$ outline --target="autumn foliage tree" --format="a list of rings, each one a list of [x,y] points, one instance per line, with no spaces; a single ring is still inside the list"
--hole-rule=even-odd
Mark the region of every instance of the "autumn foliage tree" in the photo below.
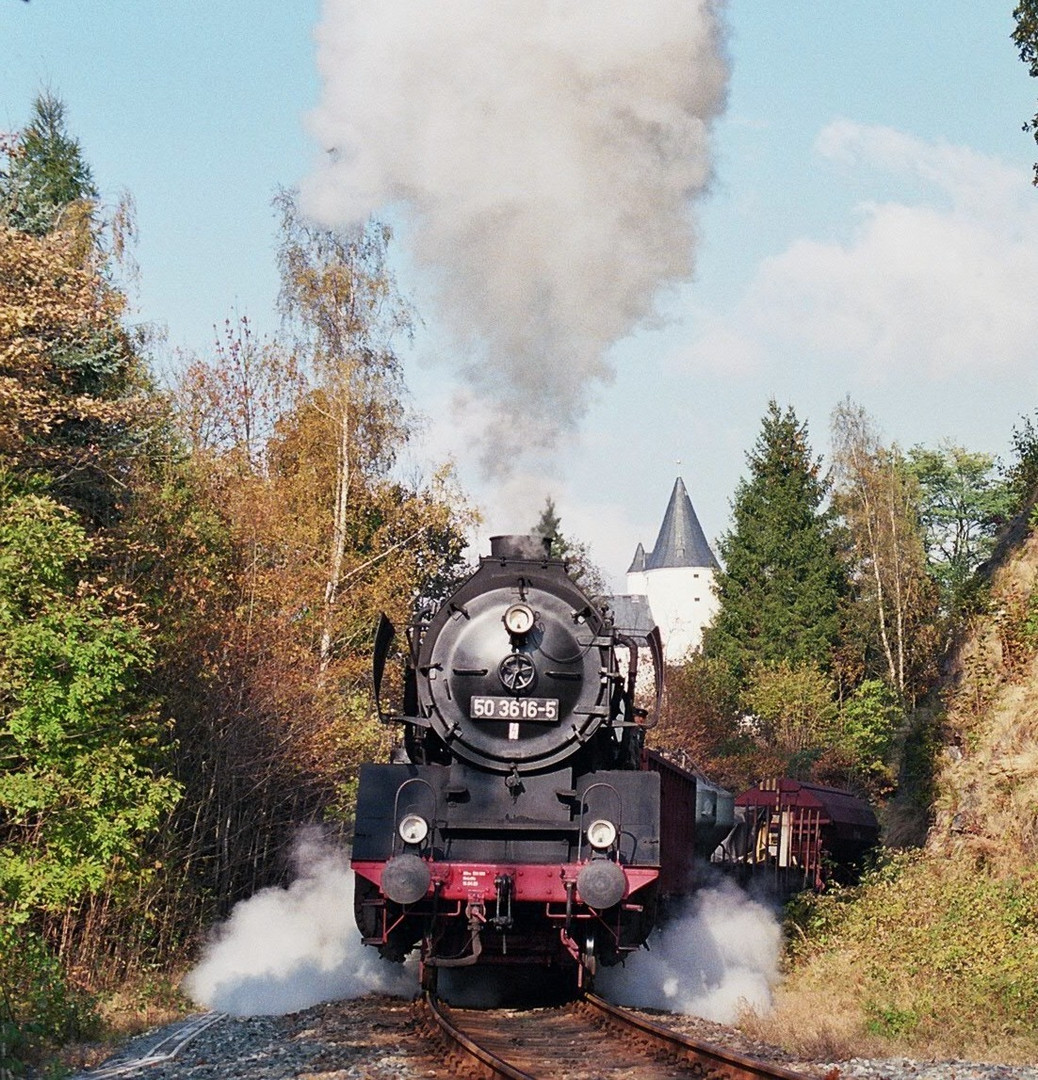
[[[121,321],[126,298],[110,281],[110,253],[105,244],[105,230],[93,220],[92,184],[75,142],[64,135],[61,103],[45,96],[37,101],[36,133],[32,124],[10,152],[7,168],[0,180],[0,270],[0,453],[6,468],[20,475],[46,476],[53,496],[83,515],[93,527],[111,523],[127,485],[129,471],[151,436],[155,407],[147,371]]]
[[[861,642],[863,675],[881,675],[903,700],[925,689],[933,680],[932,666],[938,639],[938,592],[928,572],[926,552],[920,528],[918,483],[898,448],[882,446],[869,416],[848,399],[834,410],[832,426],[835,480],[835,504],[848,528],[851,546],[852,572],[859,613],[865,612],[864,636]]]
[[[283,333],[259,338],[246,319],[230,321],[208,355],[190,358],[169,398],[153,386],[138,338],[127,331],[113,263],[124,219],[101,208],[77,143],[66,133],[61,102],[42,98],[26,130],[0,148],[0,1043],[57,1034],[66,971],[74,969],[95,986],[148,962],[162,962],[238,898],[285,876],[289,835],[301,824],[318,820],[347,827],[358,762],[385,754],[394,732],[378,724],[369,686],[371,644],[379,611],[405,625],[416,596],[442,593],[461,562],[471,515],[447,466],[423,481],[404,474],[398,463],[414,428],[395,346],[412,318],[388,270],[389,230],[377,222],[349,232],[320,229],[300,216],[291,193],[280,193]]]
[[[178,797],[179,787],[166,768],[165,724],[147,686],[154,654],[149,623],[124,574],[134,543],[124,529],[133,499],[135,479],[151,451],[161,410],[150,391],[146,368],[122,322],[126,300],[112,282],[110,231],[98,215],[92,179],[77,144],[65,131],[63,105],[47,94],[37,99],[31,123],[4,148],[0,182],[0,1041],[32,1049],[33,1041],[59,1034],[58,1015],[75,1018],[76,1010],[51,1005],[65,1000],[64,972],[106,952],[96,920],[133,908],[150,876],[150,847]],[[39,1029],[38,1016],[51,1016],[52,1026]]]
[[[202,685],[207,691],[178,699],[182,770],[193,820],[180,824],[198,880],[225,905],[285,872],[279,856],[293,827],[311,820],[348,820],[358,762],[387,754],[394,731],[377,723],[370,690],[371,649],[376,618],[383,610],[402,627],[417,595],[435,587],[461,559],[469,516],[447,468],[421,484],[403,479],[393,468],[413,429],[393,338],[409,326],[386,263],[390,233],[378,223],[348,235],[327,232],[300,218],[291,192],[276,199],[282,214],[283,332],[275,339],[257,338],[246,320],[228,324],[212,355],[187,363],[174,393],[178,421],[190,451],[173,488],[190,492],[173,500],[197,534],[189,579],[179,580],[180,555],[170,563],[161,555],[167,542],[187,556],[163,512],[155,515],[155,567],[168,567],[172,579],[159,590],[184,605],[168,653],[166,682]]]
[[[668,666],[665,673],[664,697],[659,722],[649,733],[649,744],[697,767],[717,782],[734,788],[747,786],[747,778],[775,772],[779,767],[778,759],[765,754],[770,764],[763,764],[761,755],[739,729],[738,720],[741,713],[741,685],[726,661],[696,652],[679,664]]]

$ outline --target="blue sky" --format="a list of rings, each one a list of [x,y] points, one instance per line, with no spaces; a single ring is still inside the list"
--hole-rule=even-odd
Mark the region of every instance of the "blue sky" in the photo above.
[[[692,281],[659,293],[661,324],[624,334],[605,354],[615,378],[590,385],[586,414],[549,455],[522,467],[503,485],[481,477],[457,400],[460,386],[450,326],[405,246],[399,268],[426,323],[406,363],[417,404],[434,417],[414,457],[424,467],[452,453],[466,487],[486,512],[488,533],[526,528],[552,493],[566,528],[582,537],[618,584],[637,541],[651,545],[676,474],[684,475],[708,538],[727,528],[729,502],[771,396],[808,422],[815,451],[826,453],[830,410],[848,394],[870,411],[885,436],[906,446],[952,441],[1005,456],[1014,424],[1038,407],[1038,304],[1038,194],[1029,183],[1038,148],[1021,129],[1038,92],[1010,41],[1012,0],[958,0],[901,5],[731,1],[726,7],[727,105],[712,127],[712,184],[695,205],[699,244]],[[240,312],[266,333],[274,331],[276,221],[269,203],[276,186],[306,182],[323,156],[306,123],[327,92],[328,68],[319,69],[314,30],[347,3],[315,0],[159,4],[128,0],[0,0],[0,130],[20,127],[41,87],[59,93],[105,198],[132,193],[139,222],[137,316],[168,331],[160,362],[174,364],[177,350],[208,351],[215,325]],[[405,244],[413,240],[405,207],[392,210]],[[387,66],[395,62],[393,34],[378,53]]]

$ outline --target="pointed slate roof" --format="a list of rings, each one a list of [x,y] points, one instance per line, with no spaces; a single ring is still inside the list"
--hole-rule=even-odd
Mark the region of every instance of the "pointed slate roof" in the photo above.
[[[646,559],[644,569],[649,570],[674,567],[705,567],[719,569],[719,565],[710,548],[694,510],[682,479],[677,477],[659,534],[653,549]]]
[[[643,572],[646,568],[646,556],[643,545],[639,542],[634,557],[630,566],[627,571],[628,574]]]

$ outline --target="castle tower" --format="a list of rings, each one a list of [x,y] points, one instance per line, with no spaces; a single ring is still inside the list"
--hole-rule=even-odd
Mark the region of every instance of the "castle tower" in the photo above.
[[[683,480],[679,477],[676,481],[653,549],[647,554],[640,543],[627,574],[627,590],[630,595],[645,597],[653,619],[660,628],[667,662],[675,663],[700,647],[704,628],[711,622],[717,609],[717,601],[713,590],[714,576],[719,567],[696,515]]]

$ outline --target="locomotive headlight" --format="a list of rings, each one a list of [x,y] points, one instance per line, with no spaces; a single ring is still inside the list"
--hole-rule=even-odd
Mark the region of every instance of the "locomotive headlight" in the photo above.
[[[505,625],[510,634],[521,635],[528,633],[534,627],[535,617],[534,612],[527,604],[517,603],[510,606],[504,614],[503,619]]]
[[[611,848],[616,841],[617,833],[616,826],[611,822],[605,819],[597,819],[590,824],[586,832],[588,842],[593,849],[601,851]]]
[[[406,815],[400,822],[398,826],[398,833],[401,839],[406,844],[413,845],[422,844],[429,832],[429,823],[419,815],[411,813]]]

